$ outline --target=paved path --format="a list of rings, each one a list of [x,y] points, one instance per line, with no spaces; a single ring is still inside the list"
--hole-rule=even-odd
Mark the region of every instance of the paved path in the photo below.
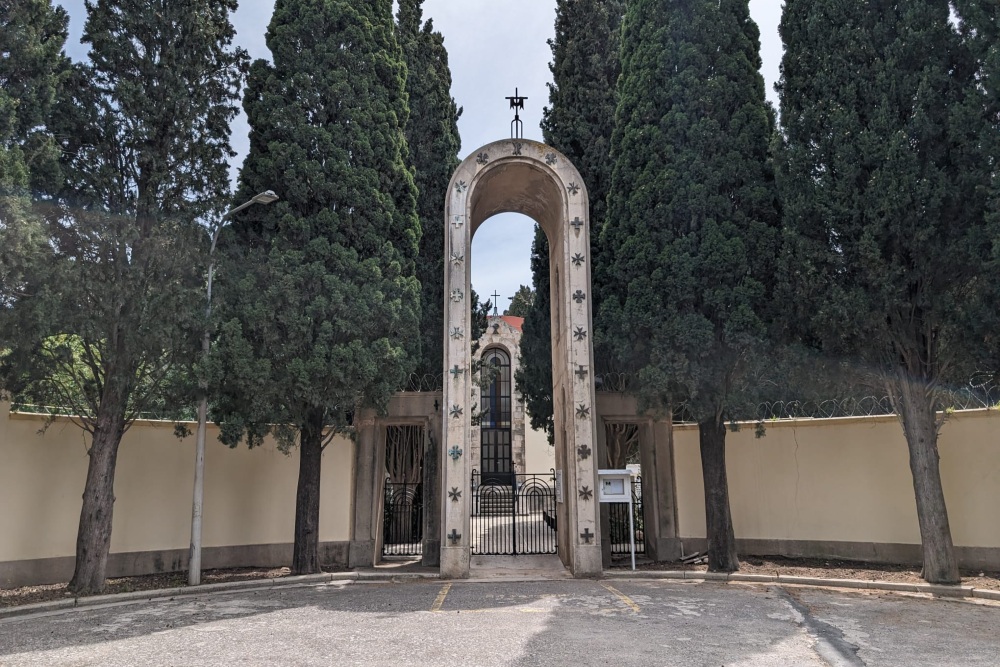
[[[761,667],[1000,665],[1000,605],[919,598],[873,592],[845,592],[788,587],[644,580],[564,580],[524,582],[341,583],[237,592],[75,610],[0,621],[0,665],[142,666],[147,665],[334,665],[527,666],[577,665]]]

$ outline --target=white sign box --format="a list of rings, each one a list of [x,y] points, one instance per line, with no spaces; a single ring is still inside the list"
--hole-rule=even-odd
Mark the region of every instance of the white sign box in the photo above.
[[[631,473],[627,470],[599,470],[599,501],[603,503],[610,503],[631,502]]]

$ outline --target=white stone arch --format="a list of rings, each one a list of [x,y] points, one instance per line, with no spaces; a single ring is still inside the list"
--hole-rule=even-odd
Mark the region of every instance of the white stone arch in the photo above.
[[[442,519],[441,576],[448,578],[468,578],[470,569],[470,480],[473,463],[470,456],[472,384],[470,343],[471,243],[475,231],[485,220],[499,213],[514,212],[533,217],[548,237],[550,249],[554,407],[557,470],[562,480],[562,499],[557,505],[559,556],[575,576],[593,576],[602,572],[595,458],[595,397],[593,370],[589,206],[587,190],[577,169],[559,151],[538,142],[521,139],[494,142],[475,151],[455,170],[445,205],[445,255],[444,362],[442,465]]]

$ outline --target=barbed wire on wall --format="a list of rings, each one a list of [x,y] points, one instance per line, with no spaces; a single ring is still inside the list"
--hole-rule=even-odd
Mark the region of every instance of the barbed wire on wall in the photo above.
[[[893,400],[888,396],[865,396],[817,401],[772,401],[759,403],[754,417],[758,420],[851,417],[894,415]],[[973,384],[971,380],[967,387],[955,390],[941,390],[938,395],[939,406],[946,410],[969,410],[995,408],[1000,406],[1000,387],[994,383]]]
[[[597,392],[618,393],[624,393],[628,391],[631,385],[631,374],[622,372],[604,372],[595,377],[595,388]]]
[[[895,414],[890,396],[867,395],[821,400],[800,400],[796,399],[765,401],[758,404],[752,415],[745,417],[749,421],[762,421],[783,419],[883,416]],[[939,403],[945,410],[968,410],[1000,407],[1000,383],[995,372],[981,372],[975,374],[964,387],[939,390]],[[604,393],[626,393],[632,388],[632,375],[624,372],[606,372],[599,375],[596,383],[596,391]]]
[[[21,402],[15,398],[11,403],[11,412],[25,414],[43,415],[51,417],[81,417],[93,418],[93,415],[79,415],[77,411],[65,406],[53,406]],[[193,408],[186,411],[146,411],[136,414],[135,419],[142,421],[193,421],[197,418]]]
[[[410,392],[435,392],[443,390],[443,374],[418,374],[414,373],[409,376],[401,391]]]

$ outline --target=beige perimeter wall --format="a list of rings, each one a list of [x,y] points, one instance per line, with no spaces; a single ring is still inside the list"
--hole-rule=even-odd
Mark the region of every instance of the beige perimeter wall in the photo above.
[[[727,462],[734,527],[737,537],[744,540],[780,540],[893,544],[919,544],[920,539],[906,445],[900,424],[894,416],[778,422],[768,424],[764,438],[756,438],[752,424],[727,434]],[[942,479],[955,545],[1000,550],[1000,410],[981,410],[952,413],[943,427],[939,440]],[[679,531],[681,538],[703,538],[706,531],[697,426],[675,426],[675,452]]]
[[[0,403],[0,536],[0,587],[11,577],[25,576],[24,560],[57,559],[65,571],[65,559],[74,556],[76,532],[86,474],[89,436],[67,420],[59,419],[41,436],[44,419],[33,415],[9,414],[9,403]],[[287,552],[292,541],[298,461],[295,451],[289,457],[278,451],[272,440],[251,451],[244,446],[233,450],[218,442],[216,429],[210,426],[207,438],[203,535],[207,567],[214,552],[216,562],[233,563],[233,558],[219,558],[219,548],[255,545],[269,548],[244,549],[235,560],[261,558],[266,561]],[[155,558],[176,560],[179,551],[186,555],[190,540],[195,437],[180,440],[173,434],[173,422],[137,422],[125,435],[119,453],[116,480],[111,554],[152,552]],[[354,443],[338,437],[324,451],[321,496],[320,542],[348,542]],[[245,565],[268,565],[273,563],[248,561]],[[21,562],[20,570],[13,567],[13,562]]]
[[[905,442],[897,419],[890,417],[770,422],[765,438],[756,439],[752,424],[727,437],[728,470],[735,530],[743,553],[781,553],[789,555],[852,555],[879,560],[911,559],[918,552],[919,534]],[[58,420],[41,436],[42,417],[10,414],[7,403],[0,405],[0,587],[69,579],[87,463],[85,434],[66,420]],[[140,422],[127,432],[121,447],[115,486],[116,499],[109,575],[184,569],[189,542],[194,438],[177,440],[170,423]],[[229,449],[218,442],[216,429],[210,427],[207,451],[204,533],[205,567],[286,564],[290,561],[298,458],[281,454],[270,440],[258,450]],[[965,564],[1000,562],[1000,410],[958,412],[949,417],[939,440],[943,481],[954,539]],[[321,498],[321,539],[327,559],[345,558],[350,532],[353,442],[337,438],[324,453]],[[674,449],[679,536],[688,552],[701,546],[705,535],[703,491],[696,427],[675,426]],[[552,451],[543,433],[527,431],[528,472],[544,472],[553,466]]]

